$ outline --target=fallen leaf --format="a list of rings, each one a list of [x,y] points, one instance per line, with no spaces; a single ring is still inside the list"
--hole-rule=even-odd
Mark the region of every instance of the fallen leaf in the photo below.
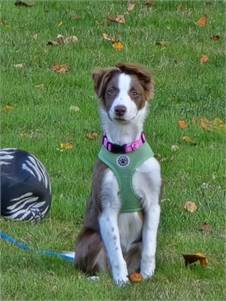
[[[120,15],[116,16],[108,16],[107,18],[109,21],[121,24],[125,24],[125,19],[124,15]]]
[[[129,275],[129,280],[134,283],[138,283],[142,281],[143,281],[143,276],[139,273],[135,272]]]
[[[103,39],[107,41],[116,42],[117,40],[117,39],[105,33],[102,34]]]
[[[3,106],[2,107],[2,111],[7,112],[9,112],[15,109],[15,105],[11,104],[7,104]]]
[[[188,136],[183,136],[181,139],[182,141],[188,144],[195,145],[197,144],[196,141],[195,141],[191,138]]]
[[[179,119],[178,124],[181,129],[184,129],[188,127],[188,124],[186,120],[180,120]]]
[[[198,21],[195,23],[200,27],[205,27],[207,25],[208,21],[208,17],[207,16],[204,16],[200,17]]]
[[[202,55],[200,58],[200,63],[202,64],[207,63],[209,59],[207,55]]]
[[[81,16],[75,15],[76,16],[71,16],[71,20],[80,20],[81,18]]]
[[[35,85],[35,88],[40,89],[44,89],[45,85],[44,87],[44,84],[38,84],[40,85]]]
[[[15,5],[21,7],[30,7],[34,6],[34,4],[28,3],[20,0],[16,0]]]
[[[185,262],[185,266],[188,266],[186,265],[191,264],[199,260],[200,264],[202,267],[206,267],[208,265],[208,261],[206,257],[203,253],[199,252],[198,253],[192,254],[182,254],[184,258]]]
[[[122,51],[124,48],[124,46],[122,42],[118,41],[117,42],[113,42],[112,44],[113,48],[114,48],[118,51]]]
[[[220,35],[214,35],[210,38],[214,41],[219,41],[220,39]]]
[[[72,105],[71,107],[70,105],[70,109],[69,107],[70,112],[79,112],[80,110],[81,109],[77,106]]]
[[[202,129],[206,131],[225,131],[226,129],[226,125],[222,119],[216,118],[212,120],[209,120],[205,117],[203,117],[199,119],[199,124]]]
[[[187,201],[184,206],[184,209],[189,212],[192,213],[194,213],[197,209],[198,208],[196,204],[195,203],[191,201]]]
[[[144,4],[148,7],[151,8],[154,4],[154,0],[146,0]]]
[[[24,67],[26,65],[22,64],[15,64],[14,67],[18,69],[20,69]]]
[[[98,138],[99,134],[98,136],[98,133],[95,132],[91,132],[86,134],[86,138],[90,140],[94,140]]]
[[[7,24],[5,20],[2,18],[0,18],[0,25],[5,26]]]
[[[51,70],[57,73],[65,73],[69,71],[69,65],[67,64],[58,64],[51,66]]]
[[[177,145],[172,145],[171,147],[171,151],[176,152],[178,149],[179,151],[179,146]]]
[[[32,36],[33,39],[36,40],[37,40],[38,34],[36,33],[35,32]]]
[[[76,36],[72,36],[64,37],[63,35],[59,34],[58,33],[56,40],[51,40],[47,42],[47,45],[54,46],[64,45],[68,44],[72,44],[78,42],[78,38]]]
[[[60,146],[58,150],[62,151],[67,150],[73,149],[74,145],[71,143],[60,143]]]
[[[169,46],[169,43],[166,41],[162,40],[160,41],[156,41],[156,45],[162,48],[165,48]]]
[[[127,9],[128,11],[129,12],[133,11],[135,7],[135,3],[131,2],[129,2],[128,5]]]
[[[212,226],[211,225],[207,223],[203,223],[200,227],[200,229],[199,230],[206,234],[208,234],[212,232]]]

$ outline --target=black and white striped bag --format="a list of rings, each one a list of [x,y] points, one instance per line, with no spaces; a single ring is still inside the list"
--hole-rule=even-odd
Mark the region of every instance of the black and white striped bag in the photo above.
[[[48,212],[51,205],[51,186],[49,177],[46,169],[42,163],[33,155],[25,151],[11,148],[0,149],[1,185],[1,215],[7,218],[15,220],[27,220],[40,221]]]

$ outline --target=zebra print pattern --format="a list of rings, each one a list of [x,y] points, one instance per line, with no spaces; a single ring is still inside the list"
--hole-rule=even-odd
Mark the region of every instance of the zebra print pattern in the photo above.
[[[10,148],[12,149],[4,149],[0,150],[1,183],[1,215],[14,220],[29,220],[40,221],[47,213],[50,208],[51,202],[51,188],[49,176],[43,164],[33,155],[27,152],[20,150]]]

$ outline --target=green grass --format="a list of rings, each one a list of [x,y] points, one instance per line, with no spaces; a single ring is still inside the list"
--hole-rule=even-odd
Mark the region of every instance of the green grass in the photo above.
[[[48,248],[56,250],[73,250],[75,239],[83,219],[86,201],[89,194],[93,166],[99,147],[99,139],[92,141],[85,139],[86,132],[94,131],[101,134],[97,105],[90,74],[94,67],[111,66],[120,61],[145,64],[153,72],[156,84],[156,91],[145,129],[149,141],[156,155],[160,158],[165,186],[163,197],[161,220],[158,239],[157,268],[154,280],[120,289],[115,287],[109,275],[101,274],[99,282],[91,282],[69,264],[56,259],[42,258],[36,255],[25,253],[1,241],[1,300],[172,300],[225,300],[224,244],[223,239],[225,234],[224,175],[224,134],[220,132],[207,132],[191,122],[193,117],[224,118],[224,69],[225,65],[224,48],[224,1],[156,1],[150,10],[144,5],[144,1],[138,1],[133,12],[126,16],[126,25],[108,24],[105,16],[125,13],[127,9],[127,1],[94,1],[34,1],[35,5],[30,8],[17,8],[12,1],[1,1],[1,134],[1,147],[16,147],[33,152],[47,167],[52,181],[53,191],[52,209],[49,217],[38,225],[1,220],[2,229],[17,238],[37,248]],[[208,268],[201,268],[198,264],[186,269],[181,253],[205,252],[209,261]],[[54,39],[60,33],[66,36],[76,35],[79,40],[78,44],[55,47],[47,46],[48,40]],[[101,40],[102,32],[117,36],[125,45],[124,51],[119,52],[112,48],[111,43]],[[57,74],[51,71],[50,66],[57,64],[69,64],[71,70],[65,74]],[[194,200],[198,206],[197,212],[191,215],[182,208],[187,200]],[[203,15],[208,15],[208,25],[200,29],[195,22]],[[74,149],[62,152],[58,151],[59,143],[74,143]],[[198,229],[205,222],[212,226],[212,234],[203,234]],[[190,122],[186,130],[179,129],[177,121],[182,118]],[[196,145],[184,144],[181,139],[185,134],[196,141]],[[208,63],[200,64],[199,59],[202,54],[209,55]],[[11,112],[3,112],[6,103],[15,106]],[[80,107],[80,112],[75,113],[69,110],[72,105]],[[179,145],[179,151],[171,152],[171,145]],[[219,41],[213,41],[210,37],[217,34],[221,37]],[[157,46],[158,41],[166,41],[166,47]],[[14,64],[25,64],[21,69],[15,68]],[[76,15],[82,18],[76,21],[71,18]],[[37,39],[32,38],[37,33]]]

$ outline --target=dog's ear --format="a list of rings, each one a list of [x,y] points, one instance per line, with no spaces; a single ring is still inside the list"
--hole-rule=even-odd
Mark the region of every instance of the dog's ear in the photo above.
[[[92,78],[94,83],[94,88],[96,93],[99,98],[103,98],[105,90],[105,88],[107,84],[113,75],[117,72],[119,72],[119,69],[114,67],[114,68],[99,69],[95,69],[92,74]]]
[[[144,90],[145,98],[147,100],[153,98],[154,94],[154,83],[153,78],[151,74],[144,66],[137,64],[131,64],[119,63],[115,66],[120,69],[120,71],[125,73],[127,74],[136,75],[140,82]]]

